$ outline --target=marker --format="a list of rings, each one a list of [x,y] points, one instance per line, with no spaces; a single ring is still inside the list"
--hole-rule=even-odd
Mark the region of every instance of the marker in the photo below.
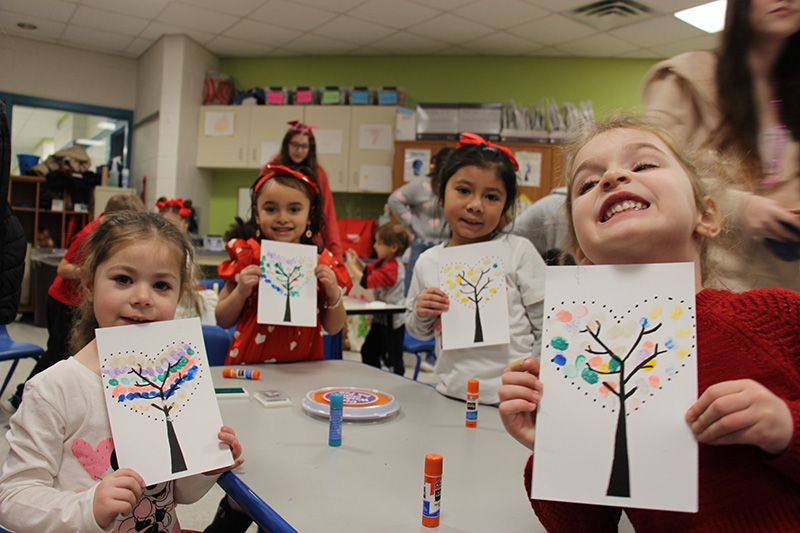
[[[440,518],[441,482],[443,458],[440,454],[427,454],[425,460],[423,499],[422,525],[426,527],[438,527]]]
[[[236,378],[241,379],[260,380],[260,370],[244,369],[242,368],[238,369],[228,368],[224,368],[222,374],[224,378]]]
[[[343,405],[343,394],[335,392],[330,395],[330,414],[329,437],[329,446],[336,447],[341,446]]]
[[[477,406],[479,395],[479,380],[468,380],[468,388],[466,404],[466,416],[465,427],[474,428],[477,426],[477,421],[478,413]]]

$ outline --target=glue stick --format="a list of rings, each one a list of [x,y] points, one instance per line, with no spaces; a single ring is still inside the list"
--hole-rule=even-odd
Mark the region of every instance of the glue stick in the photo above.
[[[443,456],[436,454],[427,454],[425,460],[423,499],[422,525],[426,527],[438,527],[440,518],[441,488],[441,483]]]
[[[478,413],[477,406],[479,395],[479,380],[468,380],[468,388],[466,404],[466,416],[465,427],[474,428],[477,426],[477,421]]]
[[[332,393],[330,396],[330,414],[329,437],[329,446],[336,447],[341,446],[342,430],[343,402],[343,393]]]
[[[244,369],[242,368],[238,369],[228,368],[224,368],[222,374],[224,378],[234,378],[256,380],[260,380],[260,370]]]

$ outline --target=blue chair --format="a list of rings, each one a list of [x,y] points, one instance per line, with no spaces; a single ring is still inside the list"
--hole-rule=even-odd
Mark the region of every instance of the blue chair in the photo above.
[[[215,325],[209,325],[203,324],[202,328],[208,361],[210,366],[220,366],[224,364],[230,345],[233,339],[231,333],[227,330]]]
[[[229,471],[222,474],[218,479],[217,484],[235,501],[237,505],[249,515],[261,529],[270,533],[299,533],[254,492],[233,472]]]
[[[412,353],[416,356],[417,360],[415,367],[413,379],[417,380],[423,356],[428,353],[435,355],[435,339],[431,339],[426,341],[419,340],[412,336],[406,330],[403,345],[403,351]]]
[[[218,285],[218,288],[221,292],[226,282],[222,279],[216,278],[210,279],[202,279],[198,282],[206,289],[212,290],[215,283]]]
[[[325,360],[330,360],[332,359],[339,360],[343,359],[343,335],[342,330],[333,335],[323,335],[324,357]]]
[[[2,388],[0,388],[0,398],[7,387],[20,359],[28,357],[38,360],[44,353],[44,349],[37,345],[31,343],[21,342],[16,342],[11,339],[6,327],[6,325],[0,325],[0,361],[12,361],[11,367],[5,378]]]

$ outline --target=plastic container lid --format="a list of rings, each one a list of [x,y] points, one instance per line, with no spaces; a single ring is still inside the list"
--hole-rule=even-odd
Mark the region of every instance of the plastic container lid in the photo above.
[[[471,394],[478,394],[479,392],[479,380],[469,380],[468,383],[468,393]]]
[[[336,392],[330,395],[330,408],[334,410],[343,410],[343,394]]]
[[[442,472],[443,457],[438,454],[427,454],[425,460],[425,475],[430,476],[441,476]]]

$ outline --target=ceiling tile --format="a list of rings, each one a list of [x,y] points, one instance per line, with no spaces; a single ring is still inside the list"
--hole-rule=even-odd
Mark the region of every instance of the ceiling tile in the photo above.
[[[280,26],[301,31],[309,31],[328,21],[332,20],[336,15],[334,12],[307,6],[302,7],[302,16],[298,16],[298,5],[294,2],[288,2],[284,0],[271,0],[260,7],[247,17],[251,20],[270,23],[274,24],[279,23]]]
[[[422,35],[435,40],[452,44],[456,44],[484,36],[492,32],[492,29],[460,17],[448,14],[444,14],[407,29],[412,33]]]
[[[470,50],[482,55],[526,55],[531,53],[535,50],[543,48],[541,44],[537,43],[503,32],[496,32],[487,36],[464,43],[461,46],[466,49]]]
[[[123,35],[136,36],[149,24],[148,20],[127,15],[120,14],[83,6],[79,6],[69,23],[82,27],[94,29],[114,33],[119,33]]]
[[[574,41],[559,44],[556,48],[574,55],[588,57],[613,57],[619,54],[635,50],[637,47],[631,44],[606,34],[598,34]]]
[[[702,36],[684,41],[680,41],[659,46],[650,47],[653,51],[661,57],[671,57],[678,54],[694,50],[714,50],[718,48],[721,33],[715,34],[706,34]]]
[[[214,11],[179,3],[171,3],[167,7],[157,18],[157,22],[203,31],[216,34],[220,33],[234,24],[238,19],[233,16]]]
[[[138,0],[134,1],[126,0],[81,0],[81,5],[83,6],[99,8],[107,11],[148,19],[152,19],[158,16],[158,14],[166,8],[170,0]]]
[[[608,34],[626,41],[645,47],[665,44],[681,40],[703,36],[704,32],[670,15],[658,17],[612,30]]]
[[[300,4],[308,5],[331,11],[338,13],[345,13],[354,8],[363,2],[363,0],[337,0],[333,1],[329,0],[298,0],[297,3]]]
[[[509,33],[549,45],[555,45],[573,40],[590,36],[599,32],[590,27],[570,19],[561,15],[552,15],[547,17],[526,23],[509,29]]]
[[[386,38],[372,43],[369,47],[384,53],[410,55],[427,54],[433,52],[435,53],[449,47],[449,45],[424,37],[404,32],[398,32]]]
[[[425,6],[403,0],[388,2],[384,0],[369,0],[348,12],[349,16],[400,29],[415,25],[441,14],[441,10],[435,9],[439,6],[438,2],[433,5]]]
[[[262,4],[265,0],[226,0],[222,1],[218,0],[178,0],[180,3],[204,9],[220,12],[240,17],[248,15]]]
[[[137,58],[141,56],[156,41],[145,39],[135,38],[128,46],[124,51],[124,55],[128,57]]]
[[[532,55],[536,56],[549,57],[551,56],[556,57],[566,57],[570,55],[565,52],[554,47],[546,47],[535,51]]]
[[[498,29],[505,29],[526,22],[547,16],[550,12],[517,0],[505,0],[501,3],[494,0],[480,0],[465,6],[452,10],[452,13],[472,21]]]
[[[322,25],[314,30],[314,34],[321,36],[348,42],[352,42],[362,44],[366,44],[387,37],[395,32],[395,29],[362,20],[355,19],[346,15],[339,15],[331,21]]]
[[[561,13],[567,12],[595,2],[597,0],[556,0],[558,1],[550,0],[524,0],[524,2],[550,11]]]
[[[278,50],[290,52],[286,55],[299,55],[303,56],[320,55],[330,55],[347,54],[359,47],[356,45],[312,34],[306,34]]]
[[[205,46],[213,53],[221,58],[232,57],[248,57],[265,56],[274,49],[268,45],[239,40],[223,36],[212,38]]]
[[[75,4],[58,0],[3,0],[0,4],[0,8],[4,11],[14,13],[12,20],[14,24],[26,21],[16,15],[30,15],[42,19],[60,22],[68,22],[76,9]]]
[[[453,11],[451,10],[470,4],[475,0],[435,0],[435,8],[442,11]],[[432,3],[430,0],[408,0],[413,3],[420,4],[428,6]]]
[[[247,41],[251,43],[256,43],[271,50],[276,47],[281,46],[290,42],[302,35],[302,33],[297,31],[253,21],[249,20],[241,20],[230,28],[224,32],[222,36],[239,41]]]
[[[16,25],[18,21],[11,15],[7,12],[0,10],[0,20],[4,20],[0,25],[0,29],[5,33],[30,39],[52,42],[56,41],[62,34],[67,25],[63,23],[32,16],[25,15],[24,21],[38,26],[35,30],[23,29]]]
[[[142,31],[139,37],[155,41],[164,35],[171,34],[185,34],[200,44],[205,44],[215,36],[215,34],[208,32],[191,29],[176,25],[168,24],[160,22],[153,22]]]
[[[87,28],[81,28],[70,24],[65,30],[59,42],[79,47],[109,52],[121,53],[133,40],[131,36]]]
[[[641,48],[631,52],[627,52],[619,55],[619,57],[624,58],[631,58],[654,59],[659,59],[662,57],[660,55],[647,48]]]

